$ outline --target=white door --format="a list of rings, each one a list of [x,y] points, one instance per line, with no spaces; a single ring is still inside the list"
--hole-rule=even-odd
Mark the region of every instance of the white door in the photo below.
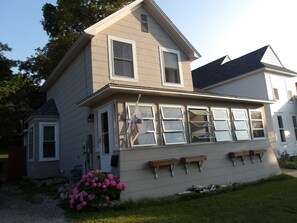
[[[112,121],[112,105],[110,104],[98,110],[98,147],[100,152],[100,156],[101,170],[104,172],[111,172],[111,156],[113,152],[114,142],[114,135]]]

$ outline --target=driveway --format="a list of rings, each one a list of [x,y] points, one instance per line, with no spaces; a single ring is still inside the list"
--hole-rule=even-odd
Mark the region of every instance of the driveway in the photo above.
[[[46,196],[42,195],[35,195],[33,200],[29,201],[25,199],[25,193],[15,188],[17,187],[3,185],[0,189],[0,222],[3,223],[51,223],[49,222],[58,223],[66,223],[67,221],[64,215],[64,210],[57,206],[58,201]]]

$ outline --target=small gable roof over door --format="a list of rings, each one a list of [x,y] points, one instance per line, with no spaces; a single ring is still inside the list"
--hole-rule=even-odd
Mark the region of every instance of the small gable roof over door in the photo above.
[[[143,5],[147,10],[156,20],[179,46],[187,55],[190,61],[193,61],[201,57],[199,53],[186,38],[172,22],[156,3],[152,0],[136,0],[128,5],[112,14],[84,30],[84,31],[68,52],[60,62],[44,84],[41,89],[42,91],[46,91],[54,82],[58,77],[61,72],[69,65],[78,53],[82,50],[84,45],[88,43],[96,34],[110,26]]]

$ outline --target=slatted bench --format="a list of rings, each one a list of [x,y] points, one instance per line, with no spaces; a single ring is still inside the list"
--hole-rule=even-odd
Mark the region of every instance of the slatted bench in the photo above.
[[[181,162],[184,164],[185,168],[186,174],[188,174],[188,167],[189,167],[191,163],[197,163],[198,165],[199,172],[201,172],[202,166],[204,160],[207,160],[207,156],[203,155],[199,155],[197,156],[193,156],[183,157],[181,158]]]
[[[156,160],[148,161],[148,166],[151,168],[153,168],[154,172],[155,179],[158,179],[158,171],[160,167],[162,167],[169,166],[171,175],[173,178],[174,174],[174,167],[178,160],[174,158],[172,158],[168,159]]]
[[[260,161],[261,162],[262,162],[262,158],[264,154],[266,151],[265,149],[256,149],[254,150],[249,150],[249,153],[252,163],[254,163],[254,157],[257,156],[259,157]]]
[[[245,158],[250,155],[249,151],[241,150],[243,151],[229,152],[229,157],[231,158],[233,165],[234,166],[235,166],[235,162],[236,158],[240,158],[242,162],[243,165],[245,165]]]

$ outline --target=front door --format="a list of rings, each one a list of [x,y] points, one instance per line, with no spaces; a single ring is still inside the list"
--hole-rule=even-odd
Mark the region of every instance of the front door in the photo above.
[[[111,156],[113,152],[114,142],[114,135],[112,121],[112,105],[110,104],[98,110],[98,147],[100,152],[100,156],[101,170],[104,172],[111,172]]]

